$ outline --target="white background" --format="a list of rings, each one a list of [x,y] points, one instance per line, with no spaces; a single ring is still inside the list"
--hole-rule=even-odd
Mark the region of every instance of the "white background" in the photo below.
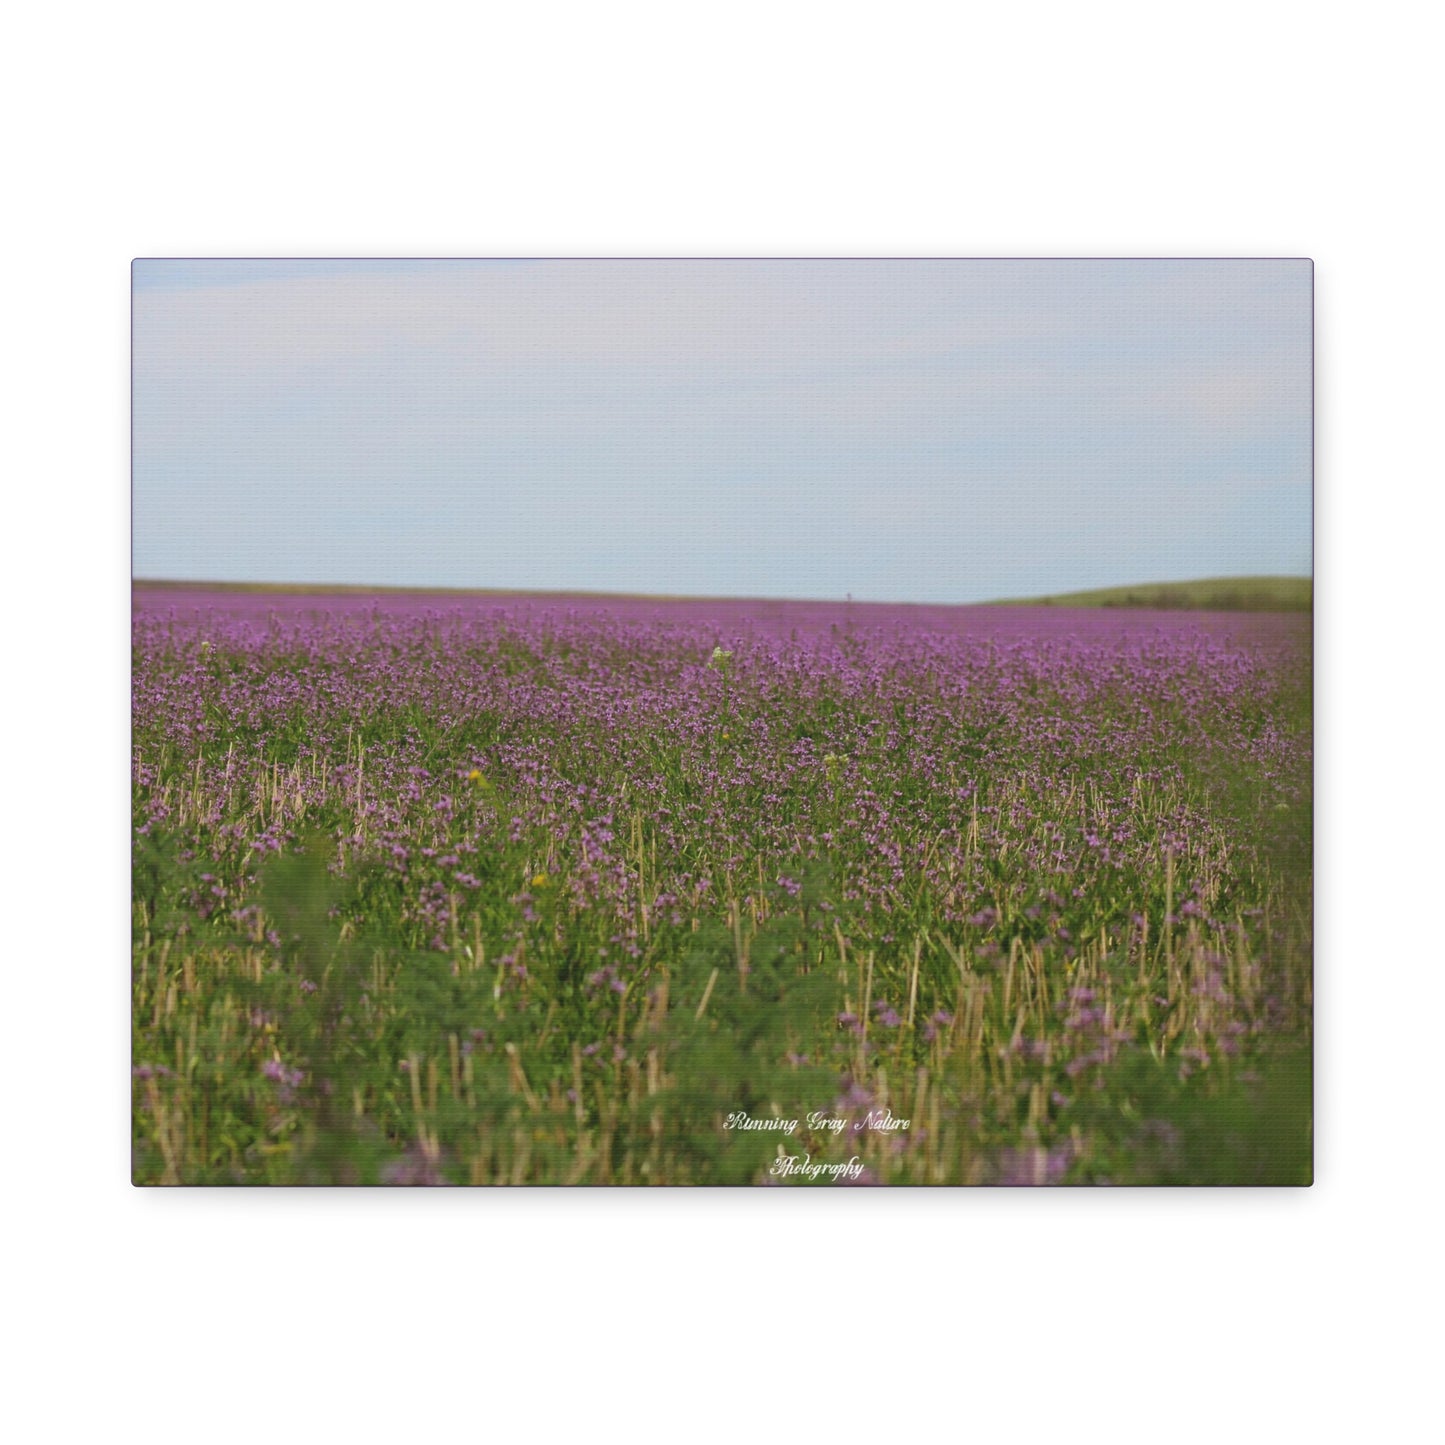
[[[5,49],[5,443],[4,966],[7,1364],[14,1382],[0,1409],[22,1439],[110,1438],[121,1432],[212,1441],[602,1436],[668,1440],[800,1435],[1141,1439],[1417,1438],[1427,1421],[1424,1369],[1437,1362],[1440,999],[1438,706],[1441,271],[1434,218],[1441,114],[1424,6],[1384,3],[1335,21],[1323,7],[1256,3],[1168,9],[1152,3],[991,7],[829,4],[432,6],[28,7],[11,18]],[[226,255],[1307,255],[1317,261],[1318,1012],[1317,1183],[1310,1191],[1244,1192],[228,1192],[133,1190],[127,1181],[128,265],[134,255]]]

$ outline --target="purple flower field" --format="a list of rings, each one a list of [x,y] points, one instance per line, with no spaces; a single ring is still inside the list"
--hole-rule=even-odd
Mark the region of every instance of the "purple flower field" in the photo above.
[[[134,609],[135,1179],[169,1183],[1307,1183],[1310,1177],[1311,839],[1310,621],[1307,615],[536,597],[298,595],[137,588]]]

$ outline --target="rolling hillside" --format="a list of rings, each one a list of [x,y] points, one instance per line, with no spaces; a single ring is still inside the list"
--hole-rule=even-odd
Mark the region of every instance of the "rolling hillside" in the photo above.
[[[1311,611],[1313,602],[1312,578],[1257,576],[1207,579],[1188,582],[1143,584],[1016,600],[1013,605],[1040,605],[1093,608],[1132,608],[1280,612]]]

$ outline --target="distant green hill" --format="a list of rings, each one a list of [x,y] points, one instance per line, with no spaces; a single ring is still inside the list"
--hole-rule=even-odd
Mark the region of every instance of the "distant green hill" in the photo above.
[[[1143,584],[1017,600],[1013,605],[1041,605],[1090,608],[1186,609],[1228,611],[1312,611],[1313,578],[1264,576],[1208,579],[1188,582]]]

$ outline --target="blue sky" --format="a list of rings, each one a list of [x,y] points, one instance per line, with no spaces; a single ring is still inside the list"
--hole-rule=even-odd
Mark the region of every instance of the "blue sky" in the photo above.
[[[1311,265],[1306,261],[246,261],[137,261],[134,266],[133,568],[143,578],[968,602],[1129,583],[1244,574],[1309,574],[1311,551]]]

